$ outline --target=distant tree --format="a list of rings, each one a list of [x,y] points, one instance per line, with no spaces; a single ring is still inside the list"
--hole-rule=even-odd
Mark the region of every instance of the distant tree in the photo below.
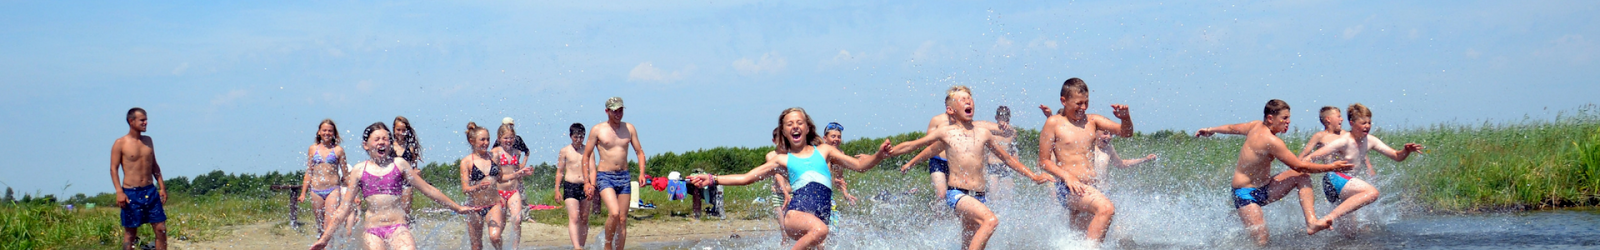
[[[33,198],[29,194],[25,194],[22,200],[21,199],[21,203],[27,204],[32,202]]]
[[[5,191],[4,196],[3,198],[0,198],[0,203],[10,204],[15,202],[13,190],[9,187],[7,187]]]

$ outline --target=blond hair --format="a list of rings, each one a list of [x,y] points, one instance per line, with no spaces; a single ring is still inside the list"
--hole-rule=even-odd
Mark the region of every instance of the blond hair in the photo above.
[[[1347,119],[1353,122],[1358,118],[1366,118],[1370,120],[1372,114],[1370,110],[1365,106],[1359,103],[1355,103],[1350,105],[1347,109],[1348,110]]]
[[[952,100],[952,96],[957,93],[964,92],[970,96],[972,95],[969,87],[962,85],[955,85],[951,87],[946,91],[947,95],[944,102],[948,105]]]

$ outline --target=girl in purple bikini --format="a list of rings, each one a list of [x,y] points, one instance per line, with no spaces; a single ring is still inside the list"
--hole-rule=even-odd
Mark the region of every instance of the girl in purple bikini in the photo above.
[[[390,133],[385,123],[379,122],[368,126],[363,133],[363,149],[367,151],[370,160],[353,165],[351,174],[345,176],[344,185],[353,192],[345,192],[342,200],[354,200],[358,190],[362,194],[366,208],[362,238],[366,249],[415,249],[416,245],[405,217],[407,207],[400,206],[401,200],[399,196],[406,185],[410,185],[426,196],[458,213],[474,212],[482,208],[471,208],[459,205],[420,177],[420,171],[414,169],[411,163],[395,155],[391,144]],[[338,228],[338,223],[333,223],[311,248],[312,250],[325,248]],[[341,202],[331,221],[341,221],[355,209],[354,202]]]
[[[312,210],[316,218],[318,234],[321,235],[325,226],[327,212],[337,208],[341,195],[340,188],[343,178],[348,172],[346,166],[344,149],[340,145],[341,140],[338,134],[336,124],[330,119],[324,119],[319,124],[315,139],[315,144],[308,147],[307,169],[304,174],[301,191],[297,202],[303,202],[310,198]]]

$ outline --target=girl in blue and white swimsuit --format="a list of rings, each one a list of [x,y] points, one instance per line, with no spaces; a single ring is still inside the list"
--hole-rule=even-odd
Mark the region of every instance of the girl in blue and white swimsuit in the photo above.
[[[875,154],[852,157],[832,146],[821,143],[814,124],[802,108],[787,108],[779,117],[779,128],[787,146],[781,152],[786,156],[772,157],[767,163],[752,169],[749,173],[721,176],[703,175],[691,176],[689,180],[698,186],[722,185],[743,186],[777,175],[784,175],[793,189],[790,200],[786,201],[781,226],[786,237],[795,240],[796,244],[792,249],[812,249],[821,247],[828,234],[828,218],[832,211],[832,174],[829,168],[829,163],[853,170],[863,172],[878,164],[888,154],[889,142],[885,141]]]

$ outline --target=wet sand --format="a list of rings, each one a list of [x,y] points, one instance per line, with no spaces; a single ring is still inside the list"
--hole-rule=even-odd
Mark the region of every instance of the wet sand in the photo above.
[[[656,248],[675,245],[689,245],[704,240],[721,240],[739,237],[770,237],[776,234],[777,226],[772,220],[687,220],[629,220],[627,248],[632,249]],[[304,249],[316,240],[316,231],[310,223],[297,229],[281,221],[229,227],[221,236],[202,241],[172,241],[172,249]],[[419,249],[469,249],[464,237],[466,224],[461,219],[443,220],[421,219],[413,230]],[[571,249],[571,241],[564,226],[524,222],[521,243],[518,249]],[[360,249],[360,241],[344,236],[348,231],[341,231],[328,249]],[[602,226],[594,226],[589,229],[589,239],[587,249],[599,249],[596,240]],[[483,243],[485,249],[494,249],[485,237]],[[355,237],[360,237],[363,229],[357,227]]]

